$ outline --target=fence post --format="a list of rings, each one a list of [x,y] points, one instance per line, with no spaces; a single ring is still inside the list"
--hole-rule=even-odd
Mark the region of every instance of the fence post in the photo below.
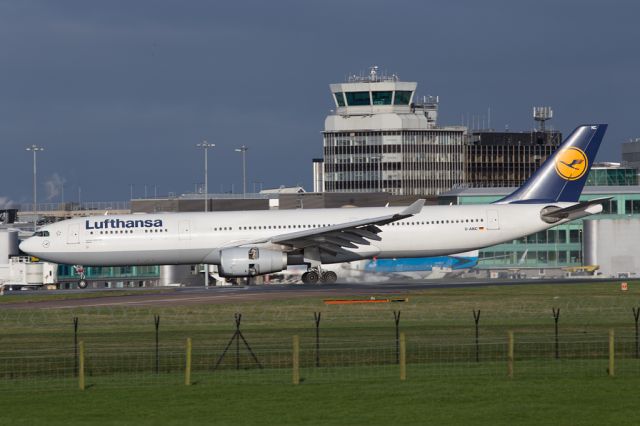
[[[508,376],[509,378],[513,378],[514,372],[514,335],[513,331],[509,331],[508,334],[508,355],[507,359],[508,363]]]
[[[239,370],[240,366],[240,357],[239,353],[240,345],[240,340],[239,336],[240,332],[240,326],[242,315],[241,313],[235,313],[234,318],[235,316],[236,328],[236,370]]]
[[[400,380],[405,382],[406,378],[406,342],[405,333],[401,331],[400,336]]]
[[[640,351],[639,332],[639,327],[638,323],[640,315],[640,307],[635,308],[634,306],[633,310],[635,321],[635,348],[636,358],[640,358]]]
[[[74,351],[75,365],[74,373],[77,377],[78,373],[78,321],[78,317],[73,317],[74,331]]]
[[[615,376],[615,342],[614,329],[610,329],[609,332],[609,363],[608,374],[611,378]]]
[[[159,314],[154,316],[155,330],[155,373],[158,374],[159,372],[159,328],[160,318]]]
[[[321,312],[314,312],[314,316],[316,328],[316,367],[320,367],[320,354],[319,356],[320,350],[319,329],[320,322],[321,318]]]
[[[399,341],[399,323],[401,311],[393,311],[394,315],[395,324],[396,340],[396,364],[400,364]]]
[[[554,316],[555,328],[555,358],[559,360],[559,343],[558,328],[558,324],[560,313],[560,308],[552,308],[553,316]]]
[[[192,341],[190,337],[186,339],[186,354],[185,377],[185,385],[190,386],[191,384],[191,377],[192,355]]]
[[[475,336],[476,356],[476,362],[479,362],[479,325],[480,313],[480,309],[476,312],[474,308],[473,312],[475,323]]]
[[[299,336],[294,334],[293,338],[293,342],[292,371],[292,382],[294,385],[298,385],[300,381],[299,362],[300,364],[299,343]]]
[[[79,359],[78,378],[79,390],[85,390],[85,361],[84,342],[80,340],[79,345]]]

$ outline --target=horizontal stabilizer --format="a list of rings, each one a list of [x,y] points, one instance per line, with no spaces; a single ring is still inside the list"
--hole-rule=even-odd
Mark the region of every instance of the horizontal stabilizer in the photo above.
[[[588,208],[593,206],[600,205],[613,197],[604,197],[583,202],[564,208],[557,208],[553,209],[545,208],[541,214],[543,220],[550,222],[555,222],[560,220],[569,218],[574,219],[576,214],[584,216],[580,213],[591,214],[599,212],[591,212],[587,211]]]

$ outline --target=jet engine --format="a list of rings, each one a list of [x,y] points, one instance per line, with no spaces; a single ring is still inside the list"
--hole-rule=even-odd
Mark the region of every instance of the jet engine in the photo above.
[[[220,261],[219,274],[223,277],[242,277],[253,276],[282,271],[287,268],[287,254],[281,251],[265,249],[261,249],[257,247],[236,247],[220,250]]]

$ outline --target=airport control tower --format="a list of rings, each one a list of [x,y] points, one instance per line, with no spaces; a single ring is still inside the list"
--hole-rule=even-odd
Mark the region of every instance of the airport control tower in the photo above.
[[[351,75],[345,83],[331,84],[330,86],[336,110],[326,117],[323,135],[324,145],[323,190],[327,192],[387,192],[397,195],[436,195],[464,182],[464,136],[467,128],[461,126],[443,127],[437,126],[438,97],[416,98],[417,82],[401,82],[396,75],[387,76],[380,73],[377,66],[372,66],[366,75]]]

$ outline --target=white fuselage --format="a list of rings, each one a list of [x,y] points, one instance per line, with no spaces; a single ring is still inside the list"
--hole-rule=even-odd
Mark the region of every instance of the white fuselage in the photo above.
[[[397,208],[343,208],[339,209],[305,209],[297,210],[138,214],[118,216],[98,216],[72,219],[41,227],[48,235],[29,238],[20,245],[24,252],[52,262],[88,265],[137,265],[219,263],[221,249],[241,245],[246,241],[323,227],[361,219],[381,216],[394,212]],[[551,225],[541,219],[540,212],[547,204],[493,204],[486,205],[425,206],[420,213],[408,218],[381,226],[380,240],[345,250],[354,256],[341,261],[368,258],[425,257],[458,253],[498,244],[549,228],[567,220]],[[566,207],[575,203],[553,203],[559,207]],[[270,248],[287,250],[284,246],[274,245]]]

